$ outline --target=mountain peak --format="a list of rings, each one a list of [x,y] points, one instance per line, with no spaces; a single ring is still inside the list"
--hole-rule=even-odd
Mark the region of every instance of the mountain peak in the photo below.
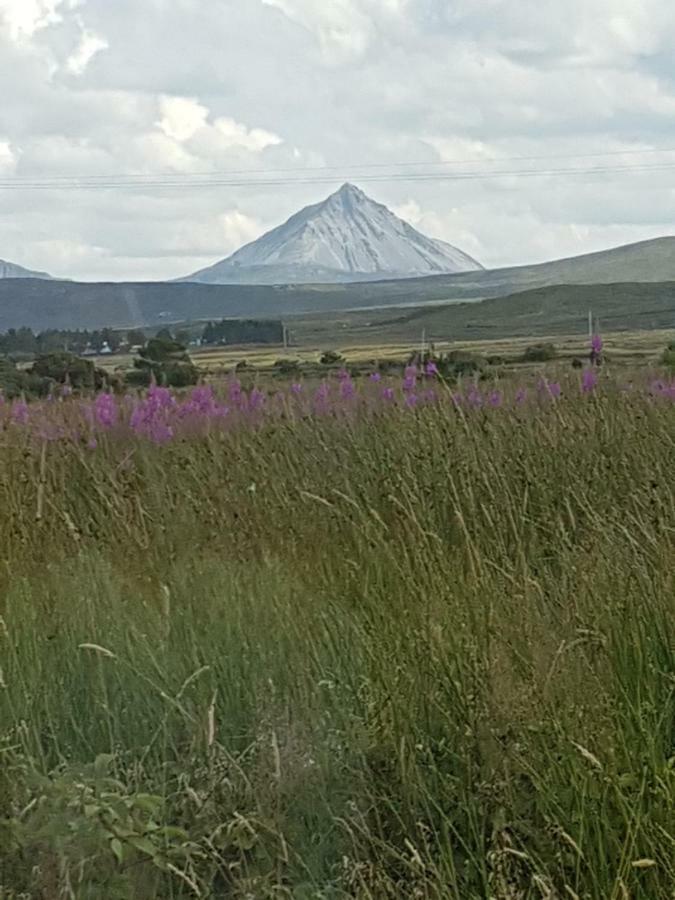
[[[355,185],[349,182],[345,182],[338,190],[334,196],[351,197],[361,199],[368,199],[365,193]]]
[[[358,205],[372,202],[363,191],[353,184],[346,182],[336,191],[330,195],[318,206],[319,210],[323,210],[327,207],[339,206],[347,210]]]
[[[180,280],[210,283],[327,283],[407,278],[482,269],[479,263],[452,245],[427,237],[399,218],[385,206],[373,200],[354,184],[347,182],[324,200],[302,209],[284,223],[215,265]]]

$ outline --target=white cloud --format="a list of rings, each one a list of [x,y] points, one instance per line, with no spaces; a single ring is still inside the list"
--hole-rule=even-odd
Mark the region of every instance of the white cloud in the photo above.
[[[81,29],[81,33],[78,45],[68,58],[66,62],[66,68],[73,74],[80,77],[85,71],[92,59],[101,51],[108,49],[109,45],[108,41],[100,35],[86,29],[80,18],[78,23]]]
[[[245,126],[228,117],[220,117],[214,121],[214,127],[224,139],[227,146],[240,147],[253,152],[258,152],[272,146],[277,146],[282,143],[282,139],[277,135],[260,128],[249,129]]]
[[[188,141],[198,130],[206,125],[209,112],[208,108],[200,104],[195,98],[163,96],[160,100],[160,108],[162,117],[158,124],[162,131],[169,137],[180,142]]]
[[[61,20],[58,10],[66,3],[72,9],[76,4],[70,0],[0,0],[0,22],[4,22],[14,40],[31,37],[37,31]]]
[[[171,96],[165,96],[160,99],[160,109],[162,117],[158,124],[165,135],[180,143],[187,143],[201,133],[202,144],[217,144],[220,150],[237,147],[253,152],[259,152],[269,147],[276,146],[282,143],[282,139],[277,135],[260,128],[249,128],[227,116],[218,117],[211,124],[209,109],[194,98]]]
[[[263,4],[279,9],[290,19],[308,30],[317,38],[325,61],[331,63],[344,63],[363,55],[376,37],[380,29],[386,26],[391,18],[400,16],[407,6],[407,0],[331,0],[327,3],[314,0],[262,0]]]
[[[16,166],[17,158],[9,142],[0,140],[0,174],[8,174],[14,171]]]

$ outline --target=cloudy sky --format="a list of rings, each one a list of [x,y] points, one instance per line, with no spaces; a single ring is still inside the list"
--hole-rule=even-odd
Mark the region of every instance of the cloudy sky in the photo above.
[[[212,263],[349,179],[429,234],[453,242],[489,266],[542,260],[675,232],[675,4],[667,0],[334,0],[0,0],[0,257],[61,276],[88,279],[169,278]]]

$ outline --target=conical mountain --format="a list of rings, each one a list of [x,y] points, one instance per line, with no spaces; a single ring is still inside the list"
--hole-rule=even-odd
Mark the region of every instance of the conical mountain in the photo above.
[[[346,184],[322,202],[304,208],[283,224],[243,247],[228,258],[181,280],[213,284],[244,283],[270,284],[356,281],[413,277],[481,270],[482,266],[464,252],[445,242],[426,237],[383,205],[374,201],[354,185]]]

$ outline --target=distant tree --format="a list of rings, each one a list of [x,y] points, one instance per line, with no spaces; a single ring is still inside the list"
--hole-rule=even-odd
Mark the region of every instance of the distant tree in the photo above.
[[[42,396],[46,395],[52,382],[48,379],[18,369],[17,365],[7,357],[0,357],[0,394],[7,399],[13,399],[22,395],[31,396]]]
[[[170,336],[166,329],[150,340],[141,350],[138,358],[134,360],[134,371],[128,374],[127,383],[134,385],[149,385],[153,379],[159,384],[176,387],[182,387],[197,383],[199,376],[198,370],[190,358],[185,346]]]
[[[127,331],[126,338],[128,344],[133,347],[137,346],[141,347],[145,345],[146,341],[146,337],[143,331],[139,329],[132,329]]]
[[[93,390],[102,388],[107,382],[106,373],[96,367],[91,361],[67,352],[58,352],[41,355],[36,359],[30,371],[31,374],[60,384],[68,383],[75,389]]]
[[[172,338],[160,333],[155,338],[151,338],[141,350],[139,355],[142,359],[150,362],[163,363],[171,361],[176,362],[189,362],[190,358],[187,352],[185,345]]]
[[[209,322],[205,327],[202,334],[202,342],[206,344],[247,344],[251,343],[268,344],[272,343],[281,344],[284,340],[284,330],[281,320],[265,320],[225,319],[218,322]]]
[[[167,328],[163,328],[158,331],[155,337],[159,340],[168,341],[173,341],[174,337],[171,331]]]

